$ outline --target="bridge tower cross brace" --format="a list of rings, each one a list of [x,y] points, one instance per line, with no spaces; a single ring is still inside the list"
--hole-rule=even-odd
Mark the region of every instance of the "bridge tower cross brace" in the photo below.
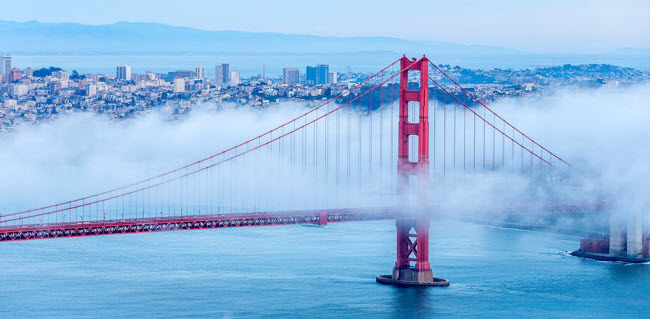
[[[429,188],[429,124],[428,103],[429,99],[428,84],[428,69],[429,61],[424,55],[420,60],[406,58],[404,55],[400,60],[399,122],[398,127],[398,193],[402,208],[409,211],[413,215],[408,218],[400,218],[396,220],[397,236],[396,246],[397,256],[392,275],[379,275],[376,280],[381,283],[405,286],[446,286],[450,284],[447,280],[433,277],[429,259],[429,236],[430,216],[423,210],[427,205],[427,195]],[[409,72],[419,72],[419,89],[415,91],[409,89]],[[411,116],[414,122],[409,121],[409,103],[418,103],[418,117]],[[417,157],[409,153],[411,143],[416,141],[411,136],[417,136]],[[410,196],[414,191],[417,198],[417,205],[412,206]],[[413,175],[417,180],[415,190],[411,189],[410,179]]]

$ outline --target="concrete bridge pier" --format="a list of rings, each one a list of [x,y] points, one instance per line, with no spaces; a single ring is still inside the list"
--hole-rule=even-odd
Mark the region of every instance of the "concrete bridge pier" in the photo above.
[[[571,254],[576,256],[604,261],[618,261],[634,263],[646,262],[650,261],[650,253],[648,237],[650,229],[644,229],[644,220],[641,211],[636,211],[626,216],[621,216],[614,214],[610,214],[610,226],[608,238],[581,238],[580,249]]]
[[[627,240],[626,244],[627,256],[629,258],[643,258],[643,221],[641,213],[638,210],[629,217],[627,227]]]
[[[627,248],[627,224],[625,220],[618,216],[614,214],[610,214],[609,244],[609,249],[608,254],[615,256],[625,256]]]

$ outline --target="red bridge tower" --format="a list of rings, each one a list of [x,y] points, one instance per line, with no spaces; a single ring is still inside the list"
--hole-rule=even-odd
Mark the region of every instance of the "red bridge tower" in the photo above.
[[[434,278],[429,261],[429,234],[430,218],[426,211],[429,185],[429,159],[428,70],[429,60],[424,56],[418,60],[410,60],[404,56],[400,60],[399,121],[398,132],[398,192],[403,209],[409,210],[413,217],[396,219],[397,235],[397,257],[392,275],[383,275],[377,276],[377,282],[405,286],[449,286],[449,280]],[[409,72],[419,72],[420,82],[418,91],[412,91],[408,89],[409,77]],[[409,102],[418,102],[419,116],[410,116],[414,122],[409,121]],[[413,153],[409,159],[409,147],[412,142],[417,144],[417,158]],[[417,178],[415,190],[410,189],[411,177]],[[415,191],[417,204],[413,205],[410,196]],[[415,136],[417,140],[410,137]]]

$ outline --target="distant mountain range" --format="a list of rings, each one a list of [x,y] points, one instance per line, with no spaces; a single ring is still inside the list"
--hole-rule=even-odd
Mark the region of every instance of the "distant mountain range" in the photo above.
[[[119,22],[114,24],[93,26],[74,23],[41,23],[36,21],[18,22],[0,20],[0,54],[27,55],[134,55],[161,54],[179,55],[190,54],[213,55],[256,55],[263,56],[284,55],[336,55],[348,57],[393,56],[401,55],[420,56],[424,53],[436,57],[438,61],[461,64],[473,63],[480,66],[520,66],[553,65],[568,63],[608,63],[650,70],[650,49],[625,48],[602,54],[539,54],[499,47],[431,41],[417,41],[388,37],[333,37],[275,33],[227,31],[210,31],[152,23]]]
[[[24,22],[0,21],[0,51],[16,54],[43,54],[77,53],[86,54],[98,53],[107,54],[156,53],[213,53],[224,54],[243,53],[276,54],[343,53],[371,51],[398,51],[402,53],[443,52],[447,54],[466,54],[470,52],[477,54],[524,54],[516,50],[498,47],[466,45],[431,41],[413,41],[387,37],[330,37],[290,34],[229,31],[209,31],[151,23],[142,23],[120,22],[114,24],[93,26],[74,23],[41,23],[34,21]]]

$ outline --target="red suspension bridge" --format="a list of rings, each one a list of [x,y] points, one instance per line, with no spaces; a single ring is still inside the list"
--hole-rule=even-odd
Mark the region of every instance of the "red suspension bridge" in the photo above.
[[[378,281],[386,283],[425,285],[447,285],[449,281],[433,278],[428,255],[430,217],[438,214],[440,204],[430,196],[438,189],[459,181],[476,180],[495,172],[522,176],[546,184],[560,182],[572,166],[512,125],[425,57],[416,60],[402,57],[373,75],[283,124],[232,147],[195,162],[141,181],[80,198],[46,206],[0,215],[0,241],[13,241],[183,230],[299,224],[323,224],[339,222],[396,219],[397,230],[397,257],[392,275],[378,277]],[[524,200],[493,203],[482,208],[487,214],[500,215],[535,214],[565,214],[601,212],[607,209],[605,203],[553,198],[554,202],[531,197]]]

